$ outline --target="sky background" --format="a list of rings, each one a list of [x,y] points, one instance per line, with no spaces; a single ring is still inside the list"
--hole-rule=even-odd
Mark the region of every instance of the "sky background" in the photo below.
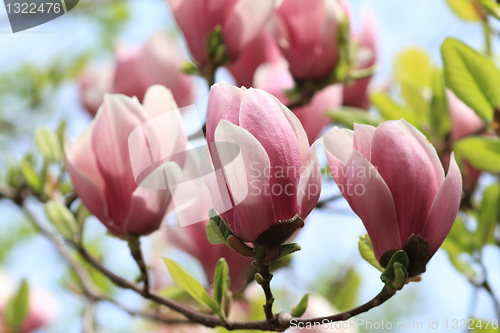
[[[329,210],[316,211],[308,218],[306,227],[296,239],[303,249],[294,255],[293,265],[276,275],[273,285],[279,289],[285,284],[291,284],[297,293],[284,296],[294,304],[306,292],[314,292],[317,288],[317,278],[339,270],[346,265],[355,265],[362,277],[361,289],[358,299],[360,305],[377,294],[382,286],[377,271],[360,258],[357,248],[358,236],[365,233],[363,225],[344,200],[334,201]],[[359,27],[362,10],[372,10],[377,19],[379,32],[379,68],[374,80],[375,85],[384,83],[391,77],[393,60],[400,51],[409,46],[418,46],[427,50],[435,63],[441,64],[440,47],[446,37],[452,36],[462,40],[474,48],[483,48],[482,30],[480,25],[460,21],[451,11],[444,0],[351,0],[354,30]],[[400,321],[422,321],[426,329],[429,320],[443,322],[447,319],[468,319],[471,314],[484,318],[494,319],[492,303],[486,294],[480,290],[476,310],[470,306],[475,290],[451,265],[445,252],[440,249],[429,264],[421,282],[409,285],[387,304],[360,317],[374,321],[394,314],[400,316]],[[76,54],[95,45],[99,31],[95,24],[70,12],[56,20],[24,32],[12,34],[9,27],[4,6],[0,6],[0,71],[9,70],[27,61],[42,65],[48,63],[55,55]],[[79,323],[75,321],[81,309],[76,298],[65,292],[57,283],[65,271],[52,245],[40,235],[17,246],[7,261],[6,272],[15,279],[27,277],[31,285],[48,289],[60,298],[62,318],[57,324],[39,332],[80,332]],[[133,0],[131,4],[132,18],[120,37],[124,43],[141,44],[156,31],[176,29],[166,2],[159,0]],[[70,136],[76,137],[91,119],[79,104],[77,84],[66,84],[58,94],[53,113],[45,119],[48,126],[55,126],[60,116],[68,120]],[[106,237],[103,248],[110,253],[107,263],[111,268],[127,276],[134,276],[135,270],[124,242]],[[125,331],[131,324],[131,318],[111,305],[101,304],[98,308],[98,317],[111,333]],[[489,264],[489,281],[500,281],[500,254],[487,246],[484,252],[484,261]],[[0,205],[0,228],[7,227],[20,219],[20,214],[10,203],[3,201]],[[203,81],[197,81],[198,88],[197,109],[205,110],[207,89]],[[19,141],[6,158],[11,160],[22,155],[32,143]],[[95,221],[90,221],[88,233],[92,237],[104,239],[104,229]],[[120,298],[134,307],[139,299],[130,293],[124,293]],[[159,254],[187,261],[188,256],[168,250]],[[201,269],[192,261],[186,265],[195,274],[201,277]],[[500,296],[500,283],[492,282],[492,288]],[[230,80],[225,72],[220,72],[218,78]],[[494,46],[498,45],[498,38],[494,38]],[[157,235],[154,239],[161,242],[161,237]],[[90,10],[100,11],[98,6]],[[425,329],[418,332],[433,331]]]

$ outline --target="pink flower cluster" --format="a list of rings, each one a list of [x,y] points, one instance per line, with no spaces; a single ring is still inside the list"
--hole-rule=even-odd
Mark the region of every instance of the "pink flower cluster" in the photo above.
[[[335,127],[316,141],[325,126],[331,122],[324,111],[346,105],[367,109],[369,105],[367,94],[369,77],[345,85],[329,83],[341,56],[337,42],[343,23],[349,25],[350,9],[346,0],[284,0],[279,3],[269,0],[168,0],[174,17],[183,33],[194,61],[202,68],[211,62],[207,49],[207,37],[218,26],[229,57],[228,68],[241,88],[223,82],[212,85],[208,99],[206,137],[210,150],[209,163],[222,171],[202,175],[211,194],[187,210],[194,214],[213,206],[238,238],[252,244],[271,226],[298,215],[304,220],[318,203],[322,182],[319,159],[316,152],[318,143],[323,145],[332,174],[340,188],[361,187],[363,192],[342,192],[353,210],[362,220],[372,240],[377,260],[389,250],[401,249],[410,236],[419,235],[429,243],[432,253],[437,250],[450,230],[458,210],[462,191],[461,175],[452,154],[446,176],[435,149],[417,129],[403,120],[385,122],[379,126],[355,125],[354,131]],[[176,154],[185,152],[188,148],[180,114],[163,127],[160,132],[175,133],[161,143],[172,157],[156,156],[152,143],[158,141],[144,124],[167,112],[190,103],[193,97],[190,78],[180,72],[183,60],[180,52],[173,42],[163,35],[155,35],[140,49],[118,49],[116,65],[104,75],[87,74],[82,81],[82,98],[89,111],[97,111],[91,123],[77,139],[66,142],[66,163],[76,192],[88,209],[116,236],[146,235],[157,230],[174,205],[174,191],[168,188],[153,189],[138,182],[134,169],[135,159],[149,155],[165,165],[165,173],[175,178],[186,170],[185,161]],[[210,281],[218,259],[223,256],[228,261],[234,289],[238,289],[245,284],[244,267],[248,267],[250,260],[243,260],[224,246],[213,246],[205,239],[206,220],[196,225],[169,231],[169,241],[200,260]],[[362,29],[351,36],[359,45],[359,54],[353,66],[357,69],[366,69],[374,65],[377,53],[374,17],[368,13],[364,17]],[[329,82],[302,104],[294,105],[293,98],[284,92],[308,83]],[[450,110],[455,124],[451,135],[456,139],[473,124],[480,125],[475,119],[461,123],[462,116],[455,116],[464,109],[449,95]],[[238,157],[244,167],[225,167],[224,157],[227,152],[219,143],[230,143],[239,148]],[[129,136],[138,128],[147,148],[143,156],[132,155]],[[278,170],[287,170],[277,177]]]

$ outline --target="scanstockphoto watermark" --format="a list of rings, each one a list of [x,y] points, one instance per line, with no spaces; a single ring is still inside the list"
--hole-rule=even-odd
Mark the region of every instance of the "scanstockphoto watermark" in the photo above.
[[[268,196],[283,196],[315,198],[322,192],[321,183],[323,183],[323,192],[332,193],[336,191],[349,196],[361,196],[366,193],[365,184],[369,178],[378,177],[378,173],[361,166],[348,166],[323,170],[312,161],[306,165],[274,166],[247,159],[238,145],[230,142],[207,143],[205,138],[198,139],[198,143],[177,149],[176,141],[181,134],[182,128],[172,128],[171,124],[180,124],[183,115],[189,114],[194,115],[189,121],[202,128],[200,118],[195,106],[191,105],[186,107],[166,112],[149,120],[132,131],[128,137],[129,155],[135,182],[140,187],[153,190],[169,190],[172,203],[179,217],[181,227],[206,220],[206,213],[195,217],[191,214],[183,220],[181,212],[197,204],[198,200],[212,200],[213,206],[219,214],[226,212],[246,200],[257,202],[253,197]],[[337,186],[332,182],[321,182],[325,174],[336,179],[340,177],[346,180]],[[308,181],[313,178],[320,181]],[[210,195],[204,195],[208,191]]]
[[[65,14],[74,8],[78,4],[79,0],[3,0],[12,31],[14,33],[29,29],[51,21]]]
[[[327,319],[323,319],[321,322],[307,323],[298,322],[297,318],[290,321],[290,327],[299,329],[308,330],[383,330],[413,330],[434,329],[435,325],[429,321],[429,323],[425,323],[421,321],[409,322],[398,322],[394,323],[389,321],[379,320],[381,321],[374,321],[363,319],[356,319],[352,318],[346,321],[337,321],[333,322]]]

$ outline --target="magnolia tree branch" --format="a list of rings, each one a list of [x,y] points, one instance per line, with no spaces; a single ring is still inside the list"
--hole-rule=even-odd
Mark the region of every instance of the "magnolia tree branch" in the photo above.
[[[90,302],[103,301],[113,304],[119,308],[133,316],[137,316],[158,322],[167,324],[184,322],[188,324],[192,322],[174,320],[161,315],[153,311],[145,311],[132,309],[118,302],[112,298],[101,293],[95,286],[89,273],[86,268],[76,261],[74,256],[68,249],[64,242],[63,238],[59,235],[52,232],[40,221],[28,206],[23,201],[22,205],[22,209],[29,219],[40,232],[49,239],[51,240],[59,254],[75,272],[83,292]]]
[[[93,256],[80,244],[74,241],[67,240],[76,251],[91,265],[107,277],[116,285],[125,289],[129,289],[158,304],[164,305],[186,317],[187,321],[180,320],[173,320],[152,312],[131,310],[97,290],[87,270],[77,262],[69,251],[61,235],[52,233],[37,217],[25,203],[23,199],[20,205],[28,217],[40,231],[53,242],[58,252],[76,272],[82,286],[83,292],[91,302],[106,301],[116,305],[132,315],[137,315],[148,319],[167,324],[182,323],[195,323],[210,327],[222,326],[229,330],[246,329],[268,331],[284,331],[291,326],[291,319],[297,323],[309,324],[341,321],[345,321],[352,317],[365,312],[382,304],[394,295],[396,291],[390,291],[385,288],[371,301],[349,311],[327,317],[304,319],[293,318],[287,313],[280,313],[276,315],[272,313],[272,304],[274,300],[269,283],[272,277],[271,273],[262,268],[260,273],[265,281],[263,288],[266,294],[266,320],[254,321],[233,321],[229,320],[223,321],[217,316],[199,312],[173,300],[167,299],[151,290],[146,290],[138,284],[121,277],[112,272]]]

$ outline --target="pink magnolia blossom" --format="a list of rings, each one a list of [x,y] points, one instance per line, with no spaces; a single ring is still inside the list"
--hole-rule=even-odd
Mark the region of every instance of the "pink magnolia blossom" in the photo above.
[[[342,105],[342,85],[336,83],[316,92],[309,103],[303,106],[292,108],[291,110],[297,117],[306,131],[310,145],[316,140],[324,127],[332,122],[331,118],[325,114],[327,110],[334,110]],[[254,83],[254,87],[265,90],[279,99],[281,103],[287,105],[289,100],[285,93],[285,90],[294,88],[295,84],[293,78],[288,69],[288,63],[283,59],[274,62],[261,65],[256,71]]]
[[[59,311],[59,304],[52,294],[42,289],[36,288],[30,288],[29,299],[28,313],[21,325],[20,329],[15,332],[24,333],[32,332],[53,322],[57,318]],[[0,331],[3,332],[7,330],[3,321],[3,313],[9,299],[17,289],[17,286],[6,276],[0,273]]]
[[[166,34],[157,32],[141,48],[121,45],[117,49],[115,57],[115,64],[108,64],[95,69],[91,68],[87,69],[82,76],[80,93],[82,102],[91,115],[95,115],[102,102],[105,93],[117,93],[129,96],[135,96],[142,101],[146,91],[149,87],[156,84],[163,85],[170,89],[178,105],[183,107],[193,103],[194,99],[194,91],[192,87],[192,81],[189,75],[182,74],[180,70],[185,60],[177,43]]]
[[[460,139],[478,132],[485,127],[485,123],[481,119],[474,111],[456,96],[450,89],[446,91],[448,105],[451,121],[451,137],[454,142]]]
[[[208,55],[206,47],[207,38],[217,25],[221,25],[221,33],[231,61],[236,61],[244,50],[260,33],[271,16],[274,9],[274,0],[167,0],[169,4],[176,21],[183,33],[193,57],[200,64],[205,64],[208,60]]]
[[[65,146],[67,168],[77,194],[89,210],[115,235],[122,236],[129,234],[145,235],[155,231],[159,226],[171,199],[171,193],[165,189],[153,189],[137,186],[132,167],[129,149],[129,136],[136,128],[140,128],[147,121],[177,108],[171,93],[162,86],[153,86],[146,93],[142,106],[136,98],[130,98],[123,95],[106,95],[103,103],[92,122],[75,141],[68,139]],[[181,124],[180,113],[162,129],[167,133],[175,133],[166,141],[162,141],[161,146],[174,154],[185,150],[187,139]],[[154,133],[148,132],[148,146],[154,151],[152,144],[155,140]],[[164,165],[176,170],[180,167],[175,162],[166,160]],[[137,152],[148,155],[134,158],[136,162],[142,158],[150,163],[148,151]]]
[[[252,242],[270,226],[281,220],[291,219],[298,213],[304,220],[317,203],[321,186],[321,179],[315,145],[309,147],[307,136],[297,117],[273,96],[261,90],[237,88],[225,83],[218,83],[213,86],[209,95],[207,118],[207,143],[229,142],[237,145],[241,150],[244,167],[225,170],[225,179],[232,198],[231,202],[238,202],[234,207],[227,211],[214,200],[216,211],[220,213],[236,235],[245,241]],[[221,152],[211,147],[212,160],[216,161]],[[244,199],[238,196],[242,188],[247,188],[248,192]],[[213,198],[218,189],[209,186]]]
[[[381,255],[390,250],[401,249],[411,235],[419,235],[429,243],[433,255],[446,237],[453,224],[459,207],[462,191],[462,183],[460,171],[452,154],[447,177],[436,151],[422,133],[402,119],[397,121],[387,121],[377,127],[355,124],[354,131],[335,127],[321,138],[333,176],[351,207],[363,222],[372,241],[376,258],[380,261]]]
[[[282,57],[278,47],[273,37],[264,29],[244,50],[238,59],[234,62],[228,65],[227,68],[233,76],[238,86],[252,87],[254,78],[254,73],[261,64],[272,63],[282,59]]]
[[[360,32],[354,35],[354,39],[359,41],[358,59],[356,65],[356,69],[364,69],[374,66],[377,60],[377,26],[375,16],[370,12],[365,12],[363,18],[363,24]],[[357,80],[356,80],[350,85],[344,86],[343,105],[365,109],[369,109],[370,103],[367,90],[372,76]]]
[[[309,1],[297,0],[284,0],[273,17],[272,24],[274,34],[282,53],[289,63],[291,73],[298,79],[311,79],[320,80],[325,78],[334,70],[339,58],[337,43],[338,27],[345,14],[341,6],[337,0],[313,0]]]
[[[224,258],[228,265],[231,284],[231,290],[236,293],[242,290],[248,281],[251,270],[250,262],[254,259],[244,257],[227,246],[223,244],[212,245],[207,238],[206,228],[208,221],[208,213],[213,204],[208,191],[205,188],[197,201],[189,208],[182,211],[181,214],[192,215],[183,217],[188,220],[197,220],[200,212],[207,218],[204,221],[187,226],[175,228],[166,229],[166,236],[168,243],[191,255],[200,262],[205,272],[208,282],[212,284],[216,266],[220,258]]]

